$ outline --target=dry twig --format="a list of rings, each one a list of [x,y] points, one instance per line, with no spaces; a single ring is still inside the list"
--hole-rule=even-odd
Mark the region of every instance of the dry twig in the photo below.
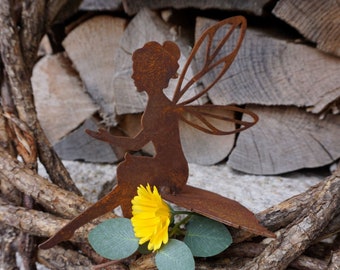
[[[18,30],[17,23],[13,17],[13,8],[9,0],[4,0],[0,6],[0,28],[3,29],[0,42],[1,52],[1,56],[8,79],[13,99],[19,119],[26,123],[34,135],[38,148],[40,159],[46,168],[52,180],[60,186],[73,191],[77,194],[81,194],[75,186],[69,174],[54,151],[39,123],[35,109],[33,98],[33,93],[30,79],[32,74],[32,69],[37,57],[36,51],[40,42],[40,40],[44,33],[40,25],[45,25],[41,19],[35,21],[30,19],[35,18],[41,14],[41,10],[44,8],[43,1],[31,1],[25,3],[22,17],[26,18],[21,32],[28,41],[22,41]],[[26,47],[31,47],[33,51],[29,50],[24,55],[23,50]],[[40,29],[41,33],[37,33]],[[31,41],[31,43],[25,43]]]

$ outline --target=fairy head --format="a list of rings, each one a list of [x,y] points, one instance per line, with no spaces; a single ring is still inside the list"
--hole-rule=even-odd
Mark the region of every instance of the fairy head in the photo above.
[[[167,87],[170,79],[176,77],[176,73],[179,66],[178,61],[180,57],[180,51],[177,45],[170,41],[166,41],[162,45],[156,42],[150,42],[146,43],[143,47],[139,49],[134,52],[132,57],[133,63],[133,73],[132,78],[138,91],[151,91],[156,90],[163,89]]]

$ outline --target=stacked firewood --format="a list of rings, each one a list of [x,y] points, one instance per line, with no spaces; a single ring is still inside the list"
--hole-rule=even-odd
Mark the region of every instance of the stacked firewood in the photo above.
[[[137,92],[132,79],[132,53],[149,41],[163,42],[169,40],[176,42],[181,49],[180,74],[195,42],[204,30],[220,19],[241,14],[248,18],[248,29],[239,53],[224,77],[203,97],[195,104],[237,105],[251,110],[259,116],[259,123],[238,135],[214,136],[203,133],[184,123],[180,123],[182,146],[189,162],[208,165],[224,162],[233,169],[251,174],[268,175],[285,173],[304,168],[317,168],[334,163],[340,158],[340,118],[339,114],[340,80],[340,7],[333,1],[312,1],[301,3],[291,0],[270,1],[266,0],[248,1],[135,1],[131,0],[91,1],[60,1],[56,4],[33,1],[26,3],[5,0],[0,4],[1,58],[0,157],[0,180],[1,186],[0,221],[3,225],[8,266],[12,263],[10,236],[19,233],[13,226],[26,234],[21,237],[31,244],[33,236],[49,237],[70,219],[90,205],[80,195],[59,159],[104,163],[119,163],[126,151],[96,140],[86,135],[85,130],[108,129],[113,135],[134,136],[141,130],[140,121],[147,102],[147,95]],[[211,261],[198,261],[199,269],[284,269],[289,266],[295,269],[338,269],[340,257],[339,231],[340,201],[340,173],[338,169],[325,181],[305,192],[257,215],[263,225],[278,233],[278,238],[269,243],[247,242],[252,236],[242,232],[234,232],[235,247]],[[78,245],[85,240],[90,225],[77,234],[73,241],[77,247],[67,251],[61,247],[39,252],[39,260],[53,269],[63,269],[56,262],[61,254],[67,258],[67,265],[91,267],[92,261],[103,262],[93,252]],[[123,262],[133,269],[150,269],[154,267],[153,258],[143,256]],[[318,257],[309,246],[317,242],[313,249],[325,247],[319,241],[333,235],[332,245]],[[54,185],[37,174],[36,167],[38,157],[46,168]],[[33,242],[30,252],[22,251],[27,267],[31,267],[36,247]],[[141,150],[141,154],[154,155],[153,145],[148,144]],[[177,83],[174,78],[165,91],[170,97]],[[197,71],[192,65],[186,75],[188,79]],[[45,212],[34,210],[34,201],[42,206]],[[208,82],[203,80],[197,83],[197,91]],[[243,115],[229,115],[245,119]],[[19,154],[23,163],[15,159]],[[82,248],[82,256],[76,251]],[[21,193],[25,194],[23,203]]]
[[[181,123],[181,132],[183,147],[189,162],[209,165],[223,160],[230,154],[228,163],[232,168],[249,173],[260,174],[274,174],[283,173],[303,168],[319,167],[333,162],[340,157],[340,146],[336,135],[339,131],[340,119],[337,115],[337,104],[340,93],[339,60],[337,56],[325,53],[307,43],[309,41],[276,20],[270,28],[264,18],[261,26],[255,24],[257,19],[251,18],[245,39],[237,57],[227,73],[200,103],[209,102],[220,105],[236,104],[247,107],[259,115],[260,121],[256,126],[240,134],[236,141],[236,136],[211,136],[198,132],[187,125]],[[96,129],[100,126],[110,128],[113,133],[134,136],[140,129],[139,122],[147,100],[146,95],[137,92],[132,80],[132,53],[148,41],[158,41],[173,40],[181,46],[182,56],[179,63],[183,67],[195,38],[199,37],[203,30],[216,21],[198,16],[191,18],[192,28],[182,22],[175,11],[165,10],[158,14],[142,7],[137,14],[129,19],[105,15],[97,15],[80,19],[70,26],[61,44],[63,52],[53,53],[49,48],[48,40],[41,46],[45,54],[34,67],[32,79],[32,83],[39,120],[58,153],[63,159],[82,160],[93,162],[114,162],[120,160],[124,149],[112,149],[105,144],[91,139],[84,133],[84,129]],[[284,1],[272,10],[280,18],[290,20],[287,16],[289,4]],[[319,47],[335,54],[337,48],[329,48],[340,44],[333,43]],[[129,14],[137,9],[136,3],[127,3]],[[177,82],[173,80],[167,91],[171,94]],[[149,144],[143,150],[147,153],[152,154],[152,148]],[[331,17],[325,24],[333,24]],[[336,33],[328,32],[335,38]],[[187,72],[188,79],[193,73]],[[93,117],[98,111],[98,118]]]

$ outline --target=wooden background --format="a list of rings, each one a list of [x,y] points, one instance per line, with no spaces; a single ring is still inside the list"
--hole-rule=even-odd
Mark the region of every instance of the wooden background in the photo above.
[[[160,42],[171,39],[180,45],[182,52],[180,63],[183,66],[194,42],[206,27],[221,19],[233,15],[242,14],[248,17],[248,30],[237,58],[226,74],[201,103],[210,102],[221,105],[235,104],[251,108],[261,119],[256,126],[236,136],[222,137],[205,135],[181,123],[183,146],[189,162],[209,165],[225,160],[234,169],[253,174],[278,174],[305,168],[314,168],[333,163],[340,157],[340,118],[338,114],[338,103],[340,94],[339,57],[339,12],[339,7],[331,1],[298,6],[294,6],[294,1],[280,1],[274,5],[265,1],[256,1],[252,4],[222,1],[123,1],[123,7],[114,1],[96,4],[85,1],[80,8],[82,12],[74,15],[65,27],[62,36],[58,30],[45,37],[41,49],[41,58],[34,68],[32,82],[38,115],[42,125],[58,154],[64,159],[98,162],[115,162],[121,160],[123,149],[109,149],[106,144],[95,141],[83,133],[85,128],[108,127],[113,133],[133,136],[138,132],[140,115],[146,104],[146,95],[137,93],[131,77],[131,54],[147,42],[153,40]],[[153,153],[149,145],[143,150],[147,153]],[[175,85],[174,81],[169,87],[170,93]],[[52,38],[61,42],[52,45]]]
[[[106,262],[93,252],[86,243],[87,234],[94,222],[79,230],[71,242],[47,251],[38,250],[36,243],[43,237],[48,237],[90,205],[80,194],[60,159],[115,164],[122,159],[125,149],[116,148],[92,139],[84,133],[85,129],[105,128],[116,135],[134,136],[140,128],[140,118],[147,101],[145,95],[136,93],[131,77],[131,53],[148,41],[173,40],[180,46],[182,55],[179,63],[183,66],[193,46],[203,29],[217,21],[235,15],[244,15],[248,21],[248,29],[238,56],[222,80],[199,102],[223,105],[234,104],[250,109],[259,115],[260,120],[255,126],[235,136],[213,136],[204,134],[181,123],[181,140],[189,162],[207,165],[218,163],[249,174],[276,175],[307,168],[322,169],[338,162],[340,155],[340,118],[339,113],[340,79],[340,7],[337,1],[303,1],[283,0],[225,1],[151,0],[145,1],[121,0],[48,1],[40,0],[3,0],[0,4],[1,96],[0,119],[0,214],[1,247],[0,268],[15,269],[15,252],[19,251],[23,258],[24,269],[34,269],[37,260],[53,269],[89,269],[95,264]],[[261,241],[243,231],[232,231],[235,244],[225,254],[210,260],[196,260],[197,269],[340,269],[340,170],[336,169],[328,178],[301,194],[257,214],[259,221],[278,235],[277,240]],[[105,269],[154,269],[153,255],[129,258]],[[37,159],[45,166],[49,176],[49,181],[37,173]],[[139,154],[153,154],[152,146],[146,145]],[[175,80],[166,91],[173,92]],[[321,241],[330,236],[332,241],[327,243]],[[105,218],[115,216],[109,213]]]

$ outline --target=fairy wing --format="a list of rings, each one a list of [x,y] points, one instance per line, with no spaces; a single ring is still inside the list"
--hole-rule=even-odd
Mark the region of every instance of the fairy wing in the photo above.
[[[246,109],[239,107],[235,106],[215,105],[208,104],[204,105],[193,105],[181,106],[177,109],[180,110],[179,117],[182,121],[195,128],[206,133],[214,135],[229,135],[235,133],[240,132],[246,129],[255,124],[258,120],[258,116],[254,113]],[[239,120],[237,114],[243,114],[243,120]],[[233,123],[232,125],[227,125],[226,122]]]
[[[236,201],[226,198],[215,193],[200,189],[189,185],[185,185],[179,194],[165,193],[161,195],[165,198],[164,199],[188,209],[189,210],[208,217],[235,228],[240,228],[246,230],[255,234],[267,237],[276,237],[275,234],[264,227],[260,224],[253,213]]]
[[[198,40],[191,53],[180,77],[174,94],[173,101],[176,105],[179,117],[182,121],[195,128],[206,133],[214,135],[226,135],[236,133],[248,128],[256,123],[259,120],[256,114],[248,110],[234,106],[202,105],[200,106],[188,105],[209,91],[214,85],[224,74],[230,66],[234,59],[241,45],[246,29],[246,22],[243,17],[237,16],[222,21],[207,29]],[[165,199],[171,202],[195,212],[236,228],[241,228],[256,234],[269,237],[275,237],[275,235],[260,224],[259,223],[253,213],[236,201],[229,199],[212,192],[207,191],[185,184],[178,194],[170,193],[162,194]],[[209,76],[210,82],[197,94],[191,95],[187,95],[197,82],[205,76]],[[198,71],[193,77],[184,84],[184,78],[189,66],[194,63],[199,66]],[[204,57],[193,62],[195,56],[199,50],[204,50]],[[243,114],[243,120],[238,120],[237,114]],[[232,123],[232,125],[226,125],[226,122]]]
[[[174,93],[173,100],[180,112],[180,118],[186,123],[197,129],[209,134],[220,135],[226,135],[236,133],[248,128],[257,122],[258,118],[255,114],[248,110],[234,106],[225,106],[207,105],[201,106],[189,105],[209,91],[224,74],[231,65],[237,54],[244,37],[246,28],[246,21],[244,17],[240,16],[236,16],[224,20],[208,28],[201,36],[196,43],[186,63],[180,76]],[[195,66],[197,71],[192,78],[185,82],[186,74],[190,65]],[[197,93],[196,85],[203,77],[209,82]],[[236,114],[241,114],[245,115],[244,120],[238,120]],[[234,125],[226,125],[223,121],[236,124]],[[234,117],[230,117],[230,112],[235,112]],[[202,54],[205,57],[195,57]]]
[[[201,36],[195,44],[190,54],[179,78],[172,101],[176,104],[181,105],[186,105],[191,103],[209,91],[213,86],[224,74],[231,65],[237,54],[244,37],[246,29],[246,19],[242,16],[235,16],[221,21],[215,24],[203,32]],[[192,95],[193,90],[200,78],[208,76],[210,83],[203,87],[199,93]],[[196,73],[189,80],[185,81],[188,70],[191,65],[195,66]],[[204,56],[197,59],[194,57],[199,54]]]

